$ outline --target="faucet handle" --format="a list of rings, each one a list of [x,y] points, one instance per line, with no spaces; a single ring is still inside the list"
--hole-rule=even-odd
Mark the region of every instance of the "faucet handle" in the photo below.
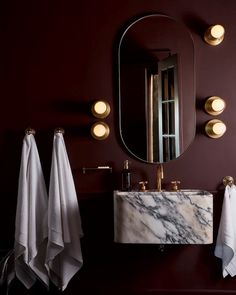
[[[175,191],[179,191],[179,187],[178,186],[180,183],[180,181],[174,180],[176,181],[171,181],[171,190]]]
[[[139,190],[142,191],[147,191],[147,187],[148,181],[141,181],[139,182],[140,188]]]

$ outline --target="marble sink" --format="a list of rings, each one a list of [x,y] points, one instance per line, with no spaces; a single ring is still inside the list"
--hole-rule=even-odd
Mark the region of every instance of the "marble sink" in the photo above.
[[[128,192],[120,191],[114,191],[114,241],[118,243],[168,244],[209,244],[213,242],[213,195],[207,191],[201,190],[183,190],[176,192],[164,192],[150,191],[144,192],[132,191]]]

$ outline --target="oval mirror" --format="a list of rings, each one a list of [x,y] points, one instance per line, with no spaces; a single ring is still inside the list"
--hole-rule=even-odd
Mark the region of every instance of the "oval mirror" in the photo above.
[[[155,14],[151,14],[140,18],[131,23],[124,31],[119,42],[118,55],[119,99],[119,126],[121,138],[128,151],[140,160],[150,163],[160,163],[167,162],[176,158],[184,152],[193,140],[195,135],[195,85],[194,62],[194,48],[193,41],[190,34],[184,25],[172,18],[165,15]]]

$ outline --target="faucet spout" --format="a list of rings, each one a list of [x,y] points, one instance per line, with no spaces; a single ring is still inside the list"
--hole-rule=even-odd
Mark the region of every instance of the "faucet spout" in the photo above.
[[[157,166],[157,191],[160,192],[162,191],[162,179],[164,179],[164,175],[163,166],[164,165],[160,164]]]

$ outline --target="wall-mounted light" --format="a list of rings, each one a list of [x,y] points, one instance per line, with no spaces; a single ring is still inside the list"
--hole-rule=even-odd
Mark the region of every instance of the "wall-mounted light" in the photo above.
[[[95,101],[92,105],[92,106],[91,110],[93,115],[97,118],[101,118],[101,119],[105,118],[109,115],[110,111],[110,107],[109,103],[103,100],[97,100],[99,101]]]
[[[204,107],[206,112],[211,115],[215,116],[221,114],[224,110],[226,106],[226,105],[225,101],[221,98],[217,96],[211,96],[206,100],[205,105]]]
[[[100,121],[95,123],[94,123],[91,128],[91,134],[93,137],[94,138],[98,140],[102,140],[106,139],[109,135],[110,131],[109,126],[104,122]]]
[[[215,25],[213,25],[208,28],[205,32],[204,37],[205,42],[209,44],[214,46],[219,44],[223,41],[225,32],[225,30],[223,26],[219,24]]]
[[[205,131],[208,136],[212,138],[221,138],[219,137],[223,136],[226,131],[226,125],[220,120],[214,119],[207,122],[207,124],[205,126]]]

